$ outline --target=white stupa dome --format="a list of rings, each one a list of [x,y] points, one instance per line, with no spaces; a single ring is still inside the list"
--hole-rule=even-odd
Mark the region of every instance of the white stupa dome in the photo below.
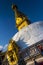
[[[25,27],[15,34],[12,38],[12,39],[16,41],[17,45],[22,49],[23,49],[36,43],[41,40],[43,40],[43,21],[39,21],[41,22],[36,22],[31,24],[26,27]]]

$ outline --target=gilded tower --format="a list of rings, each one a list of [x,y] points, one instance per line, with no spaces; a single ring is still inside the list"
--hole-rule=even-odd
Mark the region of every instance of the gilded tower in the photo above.
[[[19,30],[28,25],[31,23],[29,19],[28,21],[28,19],[23,13],[19,11],[17,6],[16,5],[12,5],[12,9],[14,10],[15,14],[16,26],[18,30]]]
[[[7,51],[7,57],[9,64],[10,65],[16,65],[18,62],[19,58],[18,54],[19,50],[19,48],[16,43],[15,41],[11,40],[10,40]]]

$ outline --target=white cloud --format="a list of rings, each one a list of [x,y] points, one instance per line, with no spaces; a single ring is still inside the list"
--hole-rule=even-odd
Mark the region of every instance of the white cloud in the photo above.
[[[7,44],[3,47],[3,51],[6,51],[7,49],[8,44]]]
[[[7,43],[3,48],[4,49],[6,49],[8,45]]]
[[[4,49],[2,48],[4,47],[0,45],[0,50]]]
[[[4,46],[0,45],[0,50],[4,51],[8,50],[7,49],[8,44],[7,44]]]

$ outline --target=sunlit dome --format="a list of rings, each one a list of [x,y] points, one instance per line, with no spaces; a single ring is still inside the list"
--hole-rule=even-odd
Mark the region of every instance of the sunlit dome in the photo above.
[[[31,24],[26,27],[25,27],[15,34],[12,38],[12,39],[16,41],[17,45],[22,49],[23,49],[34,44],[39,41],[43,39],[43,21],[38,21],[40,22],[36,22]]]

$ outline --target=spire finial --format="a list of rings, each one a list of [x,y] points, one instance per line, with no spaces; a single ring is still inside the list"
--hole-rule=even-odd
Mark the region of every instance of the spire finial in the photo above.
[[[18,9],[17,5],[12,4],[12,8],[13,10]]]

